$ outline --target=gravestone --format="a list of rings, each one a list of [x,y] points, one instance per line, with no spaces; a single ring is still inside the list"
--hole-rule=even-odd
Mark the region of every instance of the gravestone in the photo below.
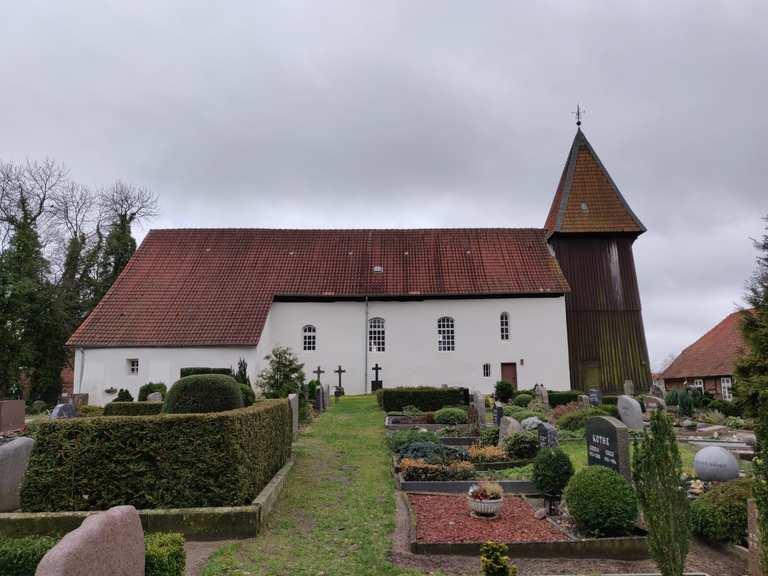
[[[722,447],[718,446],[707,446],[697,452],[694,458],[694,469],[696,474],[701,480],[708,481],[726,481],[733,480],[739,477],[740,468],[737,460],[733,453]]]
[[[537,383],[534,388],[534,392],[538,400],[542,403],[545,408],[549,408],[549,403],[548,392],[543,384],[539,384]]]
[[[89,394],[87,393],[73,393],[70,403],[74,406],[76,412],[79,413],[82,406],[88,404]]]
[[[540,423],[537,430],[538,432],[539,448],[555,448],[559,446],[559,435],[556,427],[549,423]]]
[[[74,408],[72,405],[67,403],[68,404],[57,404],[50,414],[49,419],[50,420],[75,418],[76,416]]]
[[[666,410],[666,404],[663,398],[651,395],[643,395],[642,397],[645,405],[646,411],[650,413],[654,412],[658,410]]]
[[[657,381],[652,383],[649,392],[650,395],[660,398],[666,398],[666,392],[663,384]]]
[[[634,384],[632,380],[625,380],[623,383],[623,390],[625,395],[630,396],[634,396],[635,392],[634,388]]]
[[[523,429],[520,423],[515,419],[505,415],[501,420],[499,428],[499,435],[498,446],[503,447],[503,441],[513,433],[522,431]]]
[[[504,406],[501,402],[497,401],[494,404],[494,409],[493,413],[494,417],[494,422],[496,426],[500,426],[502,418],[504,417]]]
[[[578,398],[578,402],[580,406],[580,408],[590,408],[591,404],[590,399],[588,395],[579,395]]]
[[[748,540],[749,560],[748,564],[750,576],[762,576],[761,565],[760,567],[761,557],[761,545],[758,518],[758,511],[756,503],[754,499],[748,499]]]
[[[639,402],[630,396],[626,395],[623,395],[618,398],[617,407],[622,422],[631,430],[643,430],[643,425],[642,409]]]
[[[603,395],[601,390],[592,388],[588,392],[591,405],[596,406],[602,404]]]
[[[314,408],[317,413],[323,412],[324,408],[323,394],[324,390],[323,385],[318,385],[315,392]]]
[[[152,402],[161,402],[163,401],[163,397],[161,392],[153,392],[147,395],[147,401]]]
[[[480,427],[486,427],[486,407],[484,395],[478,390],[474,390],[472,395],[478,423]]]
[[[521,423],[523,430],[528,431],[535,431],[542,422],[542,420],[535,416],[531,416],[522,420]]]
[[[617,419],[609,416],[597,416],[589,419],[586,426],[586,436],[588,452],[588,464],[605,466],[622,474],[627,481],[631,482],[631,475],[629,453],[629,431],[626,425]]]
[[[324,410],[326,410],[331,407],[330,406],[330,400],[331,396],[330,389],[330,384],[326,384],[324,388],[325,388],[323,394]]]
[[[34,439],[27,437],[18,437],[8,442],[0,445],[0,512],[11,512],[17,510],[20,506],[20,491],[34,443]]]
[[[292,436],[295,441],[298,437],[299,427],[299,402],[297,394],[291,392],[288,396],[289,403],[291,411],[292,421]]]
[[[23,430],[25,426],[25,404],[23,400],[2,400],[0,403],[0,434],[7,434],[18,431]]]

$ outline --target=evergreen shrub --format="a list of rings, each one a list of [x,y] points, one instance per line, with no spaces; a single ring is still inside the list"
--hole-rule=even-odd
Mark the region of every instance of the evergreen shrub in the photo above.
[[[185,553],[184,546],[185,540],[183,534],[177,533],[146,533],[144,538],[145,542],[145,576],[185,576]]]
[[[287,400],[265,400],[247,408],[218,413],[122,417],[82,418],[42,422],[36,427],[36,436],[21,494],[22,511],[30,512],[81,510],[101,510],[118,505],[132,505],[138,509],[219,506],[239,506],[249,504],[285,463],[291,454],[292,431],[290,409]]]
[[[503,445],[505,451],[510,460],[525,460],[535,457],[539,449],[538,435],[534,432],[513,432],[504,440]]]
[[[536,417],[546,422],[546,416],[541,412],[529,410],[529,409],[519,406],[513,404],[504,406],[504,415],[512,417],[519,421],[523,420],[530,417]]]
[[[548,392],[548,398],[550,407],[554,408],[561,405],[567,404],[571,402],[577,402],[579,397],[582,393],[576,390],[560,391],[553,390]]]
[[[252,405],[255,403],[256,399],[255,393],[249,384],[239,383],[239,387],[241,395],[243,402],[243,406],[247,407]]]
[[[503,380],[498,380],[495,386],[495,396],[496,400],[505,403],[509,402],[515,394],[514,386],[510,382]]]
[[[149,394],[156,392],[160,392],[163,399],[166,397],[167,392],[167,388],[165,384],[161,382],[156,383],[148,382],[148,383],[140,387],[138,395],[138,402],[146,401]]]
[[[379,391],[381,398],[381,406],[385,412],[396,411],[401,411],[405,406],[412,405],[423,411],[436,411],[447,406],[458,406],[464,404],[464,392],[459,388],[410,387],[401,387],[397,388],[387,388]]]
[[[547,448],[540,450],[535,459],[533,466],[533,481],[539,491],[544,495],[559,496],[563,491],[574,473],[574,468],[569,457],[562,449],[556,448]]]
[[[114,401],[119,402],[133,402],[134,399],[129,390],[125,389],[120,389],[118,392],[116,397]]]
[[[124,402],[114,401],[106,404],[103,413],[104,416],[147,416],[160,414],[164,405],[160,402]]]
[[[693,414],[694,405],[693,400],[691,393],[688,389],[684,389],[679,393],[678,398],[678,415],[684,417],[691,417]]]
[[[437,424],[455,425],[462,424],[466,424],[468,421],[468,413],[464,410],[460,408],[446,407],[435,412],[434,419]]]
[[[187,367],[180,369],[180,378],[194,375],[217,374],[233,376],[232,368],[221,368],[199,367]]]
[[[18,538],[0,538],[0,573],[4,576],[34,576],[37,566],[44,556],[57,542],[56,538],[44,536],[30,536]]]
[[[673,388],[667,392],[665,396],[665,404],[668,406],[677,406],[678,404],[680,391],[676,388]]]
[[[588,535],[598,537],[626,535],[634,528],[638,513],[638,501],[634,489],[618,472],[602,466],[594,465],[583,468],[572,477],[565,490],[565,498],[568,510],[581,531]]]
[[[708,408],[710,410],[715,410],[720,412],[726,416],[741,416],[741,411],[738,406],[735,402],[716,399],[710,402]]]
[[[752,479],[739,479],[717,485],[694,501],[691,507],[691,525],[693,533],[711,542],[741,544],[745,541],[747,528],[747,501],[751,495]]]
[[[480,434],[480,444],[483,446],[495,446],[498,444],[499,436],[499,428],[495,427],[485,428],[481,429]]]
[[[420,459],[432,464],[446,464],[455,461],[468,459],[467,451],[461,448],[445,445],[441,443],[427,442],[415,442],[406,446],[400,453],[401,458],[406,459]]]
[[[557,419],[556,423],[558,428],[572,431],[584,428],[589,418],[596,416],[608,416],[609,414],[603,409],[596,407],[584,408],[568,413]]]
[[[243,407],[243,399],[239,384],[230,376],[219,374],[203,374],[187,376],[182,378],[173,384],[166,397],[163,406],[163,411],[167,413],[201,413],[225,411]]]
[[[390,450],[399,455],[411,444],[417,442],[424,442],[439,443],[440,439],[436,433],[428,431],[412,430],[401,430],[393,433],[386,439]]]
[[[521,393],[523,394],[519,394],[514,398],[513,403],[518,406],[522,407],[526,407],[530,404],[533,399],[532,395],[525,393]]]
[[[505,555],[508,550],[506,545],[497,543],[492,541],[487,541],[481,548],[481,564],[484,576],[517,576],[517,567],[509,565],[509,557]]]

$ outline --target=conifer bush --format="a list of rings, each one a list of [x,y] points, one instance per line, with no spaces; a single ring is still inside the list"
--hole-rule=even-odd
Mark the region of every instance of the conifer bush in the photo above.
[[[511,460],[526,460],[534,457],[537,453],[539,449],[538,435],[533,432],[513,432],[503,441],[503,446],[506,453]]]
[[[533,481],[539,491],[546,496],[557,496],[561,495],[574,473],[574,467],[568,455],[561,448],[548,448],[546,449],[541,449],[534,460],[533,469]]]
[[[163,411],[167,413],[204,413],[225,411],[243,407],[243,397],[238,383],[230,376],[219,374],[198,374],[184,377],[177,381],[168,392],[163,405]]]
[[[517,576],[517,567],[509,565],[509,557],[505,555],[508,549],[506,545],[497,543],[492,541],[487,541],[481,548],[481,564],[484,576]]]
[[[496,382],[495,389],[495,396],[496,400],[503,403],[508,403],[515,393],[514,387],[509,381],[501,380]]]

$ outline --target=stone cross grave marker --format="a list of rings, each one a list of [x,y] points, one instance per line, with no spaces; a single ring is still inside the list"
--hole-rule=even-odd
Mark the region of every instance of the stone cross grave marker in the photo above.
[[[383,368],[377,362],[372,368],[375,374],[374,380],[371,381],[371,392],[375,392],[383,387],[382,381],[380,380],[379,373]]]
[[[504,415],[504,407],[502,403],[497,400],[494,404],[493,414],[494,418],[494,422],[496,426],[501,426],[501,421]]]
[[[539,444],[540,448],[555,448],[559,446],[559,434],[557,428],[551,424],[546,422],[543,422],[537,427]]]
[[[631,476],[629,454],[629,431],[626,425],[617,419],[609,416],[597,416],[589,419],[586,425],[586,436],[588,452],[588,465],[602,465],[618,472],[624,476],[631,483]]]
[[[76,418],[75,408],[69,403],[63,404],[57,404],[50,414],[49,420]]]
[[[474,390],[472,394],[474,407],[476,412],[478,422],[480,427],[486,427],[486,407],[484,395],[478,390]]]
[[[297,394],[293,393],[288,395],[289,404],[291,409],[292,425],[292,436],[295,441],[298,437],[299,427],[299,402]]]
[[[593,388],[588,391],[590,402],[593,406],[598,406],[596,405],[602,404],[603,395],[601,390]]]
[[[630,396],[626,395],[623,395],[618,398],[617,407],[621,420],[630,430],[643,430],[643,422],[642,409],[639,402]]]
[[[632,380],[628,379],[623,382],[623,388],[624,394],[630,396],[634,396],[634,384]]]
[[[313,371],[313,375],[314,373],[316,377],[315,379],[319,385],[321,382],[321,375],[325,373],[325,371],[318,365],[316,369]],[[308,389],[305,388],[305,400],[308,400]]]
[[[514,418],[507,416],[503,416],[500,421],[498,446],[503,447],[504,440],[513,433],[523,431],[522,425]]]
[[[334,395],[337,399],[337,403],[340,396],[344,395],[344,389],[342,383],[342,375],[347,372],[346,369],[343,369],[342,365],[339,365],[337,369],[333,371],[338,375],[338,384],[335,391]],[[327,401],[330,402],[330,399]]]

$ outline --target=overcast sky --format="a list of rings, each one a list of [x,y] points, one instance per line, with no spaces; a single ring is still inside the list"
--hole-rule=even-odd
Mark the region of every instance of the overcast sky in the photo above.
[[[766,133],[768,129],[768,2],[539,2],[395,1],[221,2],[44,2],[25,0],[7,5],[0,23],[0,158],[11,160],[54,158],[68,165],[75,180],[97,187],[121,178],[159,193],[161,214],[151,227],[388,227],[542,227],[575,130],[572,112],[579,101],[587,109],[583,130],[648,232],[636,241],[635,252],[652,364],[684,348],[738,305],[756,256],[749,239],[762,234],[761,216],[768,213]]]

